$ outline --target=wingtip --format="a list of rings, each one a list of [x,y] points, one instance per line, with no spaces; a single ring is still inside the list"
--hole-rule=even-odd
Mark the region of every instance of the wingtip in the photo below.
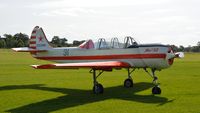
[[[31,65],[32,68],[37,69],[38,67],[38,65]]]
[[[55,65],[51,64],[47,64],[43,65],[31,65],[32,68],[37,69],[51,69],[55,68]]]
[[[20,51],[19,50],[19,48],[12,48],[10,49],[16,52]]]

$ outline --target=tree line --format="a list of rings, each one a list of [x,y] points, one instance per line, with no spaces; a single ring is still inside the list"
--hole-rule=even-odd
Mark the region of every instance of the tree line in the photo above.
[[[0,48],[6,48],[23,47],[28,47],[29,45],[29,36],[27,34],[21,33],[17,33],[14,35],[8,34],[4,34],[2,38],[0,35]],[[56,47],[70,47],[77,46],[84,42],[86,40],[80,40],[82,41],[75,40],[71,43],[68,43],[68,40],[65,38],[61,38],[58,36],[54,36],[50,42],[51,46]],[[172,45],[174,51],[191,52],[200,52],[200,41],[198,41],[196,46],[191,46],[185,47],[181,45],[180,46]]]
[[[22,33],[18,33],[14,35],[8,34],[4,34],[2,38],[0,35],[0,48],[8,48],[23,47],[28,47],[29,45],[29,36],[26,34]],[[50,42],[51,46],[56,47],[70,47],[77,46],[84,42],[85,40],[80,41],[76,40],[75,39],[72,43],[68,43],[68,40],[65,38],[61,38],[58,36],[54,36]]]
[[[78,46],[84,42],[85,40],[80,41],[76,40],[75,39],[72,43],[68,43],[68,40],[65,38],[61,38],[58,36],[54,36],[50,42],[51,46],[56,47],[71,47]]]
[[[185,47],[181,45],[180,46],[172,45],[172,47],[175,52],[180,52],[178,51],[183,52],[200,52],[200,41],[198,41],[196,46],[190,46],[190,45],[187,47]]]

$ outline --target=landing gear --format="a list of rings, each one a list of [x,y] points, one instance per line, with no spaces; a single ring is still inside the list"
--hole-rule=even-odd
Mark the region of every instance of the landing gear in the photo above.
[[[132,79],[129,79],[129,78],[125,80],[124,83],[124,87],[128,88],[133,87],[133,83]]]
[[[99,83],[98,84],[97,78],[105,71],[111,71],[109,70],[99,70],[99,72],[97,76],[96,74],[96,70],[98,69],[91,69],[90,73],[94,74],[93,75],[93,93],[96,94],[102,94],[104,91],[103,85]],[[152,68],[152,70],[151,68],[152,74],[148,72],[146,68],[143,69],[153,78],[153,84],[155,85],[152,89],[152,94],[161,94],[161,90],[157,82],[158,78],[155,74],[156,69]],[[128,72],[128,77],[124,82],[124,87],[128,88],[133,87],[133,81],[131,75],[131,74],[135,69],[134,67],[131,71],[130,68],[127,68]]]
[[[152,94],[161,94],[161,90],[159,86],[154,86],[152,89]]]
[[[128,77],[124,82],[124,87],[128,88],[133,87],[133,81],[131,75],[131,74],[135,69],[134,67],[133,70],[130,71],[129,67],[127,70],[128,70]]]
[[[103,84],[97,84],[93,86],[93,93],[96,94],[102,94],[104,90],[103,86],[101,85]]]
[[[152,69],[153,83],[154,84],[156,85],[152,88],[152,94],[161,94],[161,90],[159,86],[157,81],[158,79],[158,78],[155,74],[156,69]]]
[[[104,72],[102,71],[100,71],[96,77],[96,71],[97,70],[93,69],[89,72],[92,73],[93,73],[93,85],[94,83],[93,89],[93,93],[96,94],[102,94],[104,91],[103,85],[97,82],[97,78]]]
[[[161,90],[159,86],[157,81],[158,79],[158,78],[155,74],[156,69],[153,68],[152,70],[151,68],[152,74],[149,73],[146,69],[146,68],[143,69],[153,78],[153,82],[151,82],[155,85],[152,89],[152,94],[161,94]]]

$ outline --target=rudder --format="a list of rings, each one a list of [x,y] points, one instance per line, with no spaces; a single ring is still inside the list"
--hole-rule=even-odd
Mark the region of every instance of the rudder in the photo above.
[[[31,36],[29,44],[29,47],[33,49],[40,50],[47,50],[51,48],[52,48],[49,43],[41,27],[37,26],[33,29]]]

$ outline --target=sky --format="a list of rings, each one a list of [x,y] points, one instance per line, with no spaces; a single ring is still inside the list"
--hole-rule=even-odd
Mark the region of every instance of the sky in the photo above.
[[[5,33],[13,35],[20,32],[30,35],[32,30],[36,25],[42,27],[48,39],[51,40],[53,36],[66,37],[69,41],[78,40],[82,40],[91,39],[98,40],[96,39],[101,38],[110,39],[106,41],[109,41],[113,37],[118,37],[122,42],[125,36],[131,36],[140,43],[154,43],[171,44],[187,46],[191,45],[192,46],[197,45],[197,42],[200,41],[200,0],[0,0],[0,26],[0,33],[1,37]]]

